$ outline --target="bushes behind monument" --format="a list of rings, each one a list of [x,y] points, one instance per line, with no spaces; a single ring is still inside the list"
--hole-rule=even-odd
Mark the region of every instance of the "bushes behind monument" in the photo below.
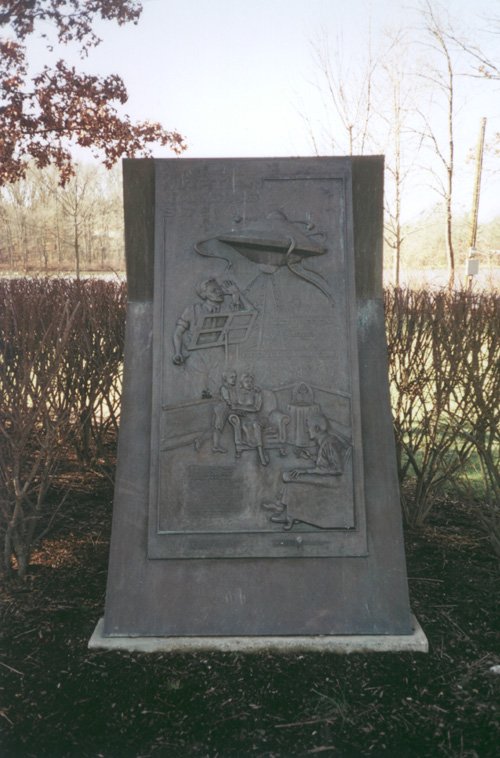
[[[500,296],[491,290],[474,293],[464,291],[402,290],[386,290],[386,326],[389,356],[389,369],[399,477],[403,495],[402,504],[407,523],[422,525],[430,511],[436,495],[445,491],[483,501],[488,508],[478,510],[479,517],[486,520],[487,531],[496,550],[500,551],[500,515],[495,504],[500,502],[499,450],[500,446],[500,351],[498,338],[500,309]]]
[[[126,296],[124,286],[97,280],[78,281],[61,279],[17,279],[0,281],[0,527],[5,567],[9,569],[13,556],[21,574],[25,572],[32,546],[43,534],[64,502],[72,477],[67,474],[86,468],[105,472],[113,460],[119,415]]]
[[[0,281],[0,529],[5,567],[10,567],[13,556],[22,575],[26,570],[32,545],[46,532],[64,501],[72,480],[70,472],[93,471],[110,474],[113,467],[120,406],[126,296],[124,284],[98,280],[18,279]],[[390,289],[385,298],[390,380],[399,476],[402,487],[404,518],[417,526],[426,520],[436,496],[446,490],[479,497],[490,506],[479,511],[494,545],[500,522],[494,503],[500,501],[499,446],[499,364],[498,331],[500,296],[492,291],[479,293]]]

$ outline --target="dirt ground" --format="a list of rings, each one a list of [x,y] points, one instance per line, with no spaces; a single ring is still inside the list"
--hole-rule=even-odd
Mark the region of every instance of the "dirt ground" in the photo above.
[[[6,581],[1,591],[0,704],[0,752],[4,757],[63,758],[175,758],[179,756],[287,758],[293,756],[392,756],[486,758],[500,755],[500,677],[489,670],[500,663],[499,565],[483,535],[475,528],[474,507],[450,502],[440,504],[425,530],[406,533],[411,604],[430,641],[430,654],[381,654],[341,656],[329,654],[202,654],[192,655],[89,652],[86,644],[103,609],[111,512],[111,489],[103,488],[97,492],[76,495],[56,531],[36,552],[27,582]]]

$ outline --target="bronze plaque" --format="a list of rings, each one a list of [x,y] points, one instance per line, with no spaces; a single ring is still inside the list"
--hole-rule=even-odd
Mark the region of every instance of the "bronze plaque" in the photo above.
[[[292,159],[181,161],[158,162],[156,181],[155,274],[153,342],[153,380],[149,530],[149,558],[280,558],[365,555],[366,551],[365,512],[357,346],[350,164],[327,161],[308,166],[306,172]]]

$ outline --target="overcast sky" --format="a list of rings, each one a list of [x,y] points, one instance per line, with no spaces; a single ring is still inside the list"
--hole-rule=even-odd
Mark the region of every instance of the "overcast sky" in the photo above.
[[[143,14],[137,26],[102,23],[98,30],[104,41],[80,66],[88,71],[99,73],[120,73],[126,83],[130,97],[126,109],[133,118],[159,120],[168,128],[175,128],[185,135],[189,148],[186,155],[192,157],[298,155],[315,154],[310,133],[302,115],[307,114],[314,134],[319,138],[325,130],[324,98],[321,93],[321,76],[314,59],[313,48],[322,35],[327,35],[333,47],[342,48],[345,62],[353,66],[366,49],[370,31],[374,47],[380,46],[384,31],[399,25],[416,26],[419,22],[415,7],[418,1],[408,3],[396,0],[145,0]],[[480,116],[488,116],[488,134],[500,131],[500,89],[491,89],[488,96],[472,96],[462,110],[457,132],[457,158],[464,165],[468,153],[476,144]],[[500,17],[500,0],[447,0],[446,5],[456,23],[466,31],[479,25],[483,28],[490,54],[495,49],[500,62],[500,35],[488,35],[492,17]],[[499,192],[494,174],[495,163],[487,159],[487,175],[483,189],[483,214],[492,215]],[[465,208],[472,193],[472,167],[469,162],[459,188]],[[407,213],[413,215],[423,209],[421,192],[416,194]],[[48,56],[40,44],[33,48],[37,64]]]

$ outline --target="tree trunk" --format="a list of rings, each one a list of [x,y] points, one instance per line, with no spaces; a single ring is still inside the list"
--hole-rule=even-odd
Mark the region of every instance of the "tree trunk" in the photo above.
[[[75,268],[76,274],[76,278],[79,279],[80,277],[80,259],[79,238],[79,234],[77,213],[75,211],[74,224],[74,246],[75,258],[76,270]]]
[[[451,192],[451,188],[446,198],[446,225],[445,232],[446,238],[446,251],[448,271],[448,288],[453,289],[455,282],[455,262],[454,249],[452,235],[453,228],[452,221]],[[450,178],[450,187],[451,185],[451,176]]]

